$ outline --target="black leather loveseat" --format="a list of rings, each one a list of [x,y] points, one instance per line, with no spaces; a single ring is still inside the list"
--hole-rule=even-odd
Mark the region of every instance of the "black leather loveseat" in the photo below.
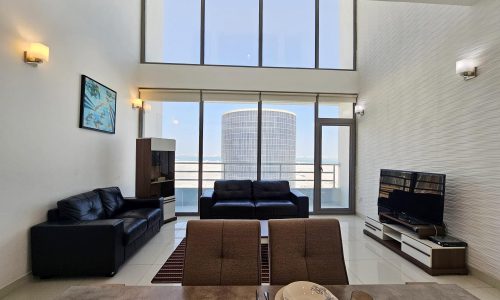
[[[49,210],[47,222],[39,224],[31,228],[31,247],[32,269],[33,275],[42,277],[57,276],[100,275],[111,276],[115,274],[124,261],[133,254],[152,237],[159,232],[163,221],[163,213],[162,204],[159,199],[149,200],[130,198],[124,198],[117,187],[99,189],[70,197],[57,202],[57,208]]]
[[[291,218],[307,218],[309,215],[309,198],[298,191],[290,190],[288,181],[260,181],[240,180],[222,180],[214,182],[214,190],[204,192],[200,200],[200,219],[259,219],[263,220],[268,219]]]

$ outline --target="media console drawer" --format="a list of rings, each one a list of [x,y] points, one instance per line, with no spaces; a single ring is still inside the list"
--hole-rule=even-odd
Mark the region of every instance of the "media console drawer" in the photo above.
[[[384,238],[383,233],[383,226],[382,224],[375,221],[368,217],[366,217],[365,220],[365,229],[373,234],[379,238],[382,239]]]
[[[429,267],[432,267],[432,260],[430,255],[426,254],[412,246],[404,242],[402,242],[401,246],[401,250],[405,253]]]
[[[414,239],[409,237],[404,234],[402,234],[402,238],[401,241],[402,243],[412,247],[419,251],[423,252],[425,254],[430,256],[432,253],[432,248]]]

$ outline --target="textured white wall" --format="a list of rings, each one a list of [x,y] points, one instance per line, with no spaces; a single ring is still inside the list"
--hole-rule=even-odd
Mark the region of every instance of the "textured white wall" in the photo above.
[[[371,214],[376,212],[379,169],[384,168],[405,169],[443,173],[447,173],[447,191],[445,207],[445,220],[451,234],[469,242],[468,262],[471,266],[498,279],[500,278],[500,57],[500,0],[482,0],[473,6],[460,6],[359,0],[359,44],[360,102],[365,102],[365,116],[359,119],[357,166],[357,211],[362,214]],[[459,58],[476,58],[479,62],[479,77],[466,82],[455,74],[455,63]]]
[[[55,206],[58,199],[99,187],[113,185],[119,185],[127,195],[134,195],[135,144],[138,128],[137,110],[132,110],[130,100],[137,92],[135,78],[139,60],[140,22],[140,1],[100,0],[24,0],[8,1],[0,0],[0,136],[2,141],[0,148],[0,229],[0,289],[26,274],[30,270],[29,255],[29,227],[46,219],[46,211]],[[95,132],[78,128],[80,99],[80,74],[85,74],[118,91],[116,135]],[[22,57],[28,43],[39,41],[50,46],[50,62],[35,68],[24,63]]]

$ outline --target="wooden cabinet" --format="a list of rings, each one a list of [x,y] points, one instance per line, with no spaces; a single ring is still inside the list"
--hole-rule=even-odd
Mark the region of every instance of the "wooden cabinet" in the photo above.
[[[175,219],[175,155],[176,141],[171,139],[147,138],[141,138],[136,140],[136,197],[141,198],[161,198],[164,202],[164,213],[165,221],[169,221]]]

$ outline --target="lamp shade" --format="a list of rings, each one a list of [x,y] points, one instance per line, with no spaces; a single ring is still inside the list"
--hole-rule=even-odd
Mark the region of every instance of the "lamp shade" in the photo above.
[[[456,74],[462,75],[469,72],[474,72],[476,67],[476,66],[473,60],[469,59],[465,59],[456,62]]]
[[[35,62],[48,62],[49,60],[49,47],[43,44],[39,43],[31,43],[29,49],[28,49],[26,54],[27,58],[27,60]]]

